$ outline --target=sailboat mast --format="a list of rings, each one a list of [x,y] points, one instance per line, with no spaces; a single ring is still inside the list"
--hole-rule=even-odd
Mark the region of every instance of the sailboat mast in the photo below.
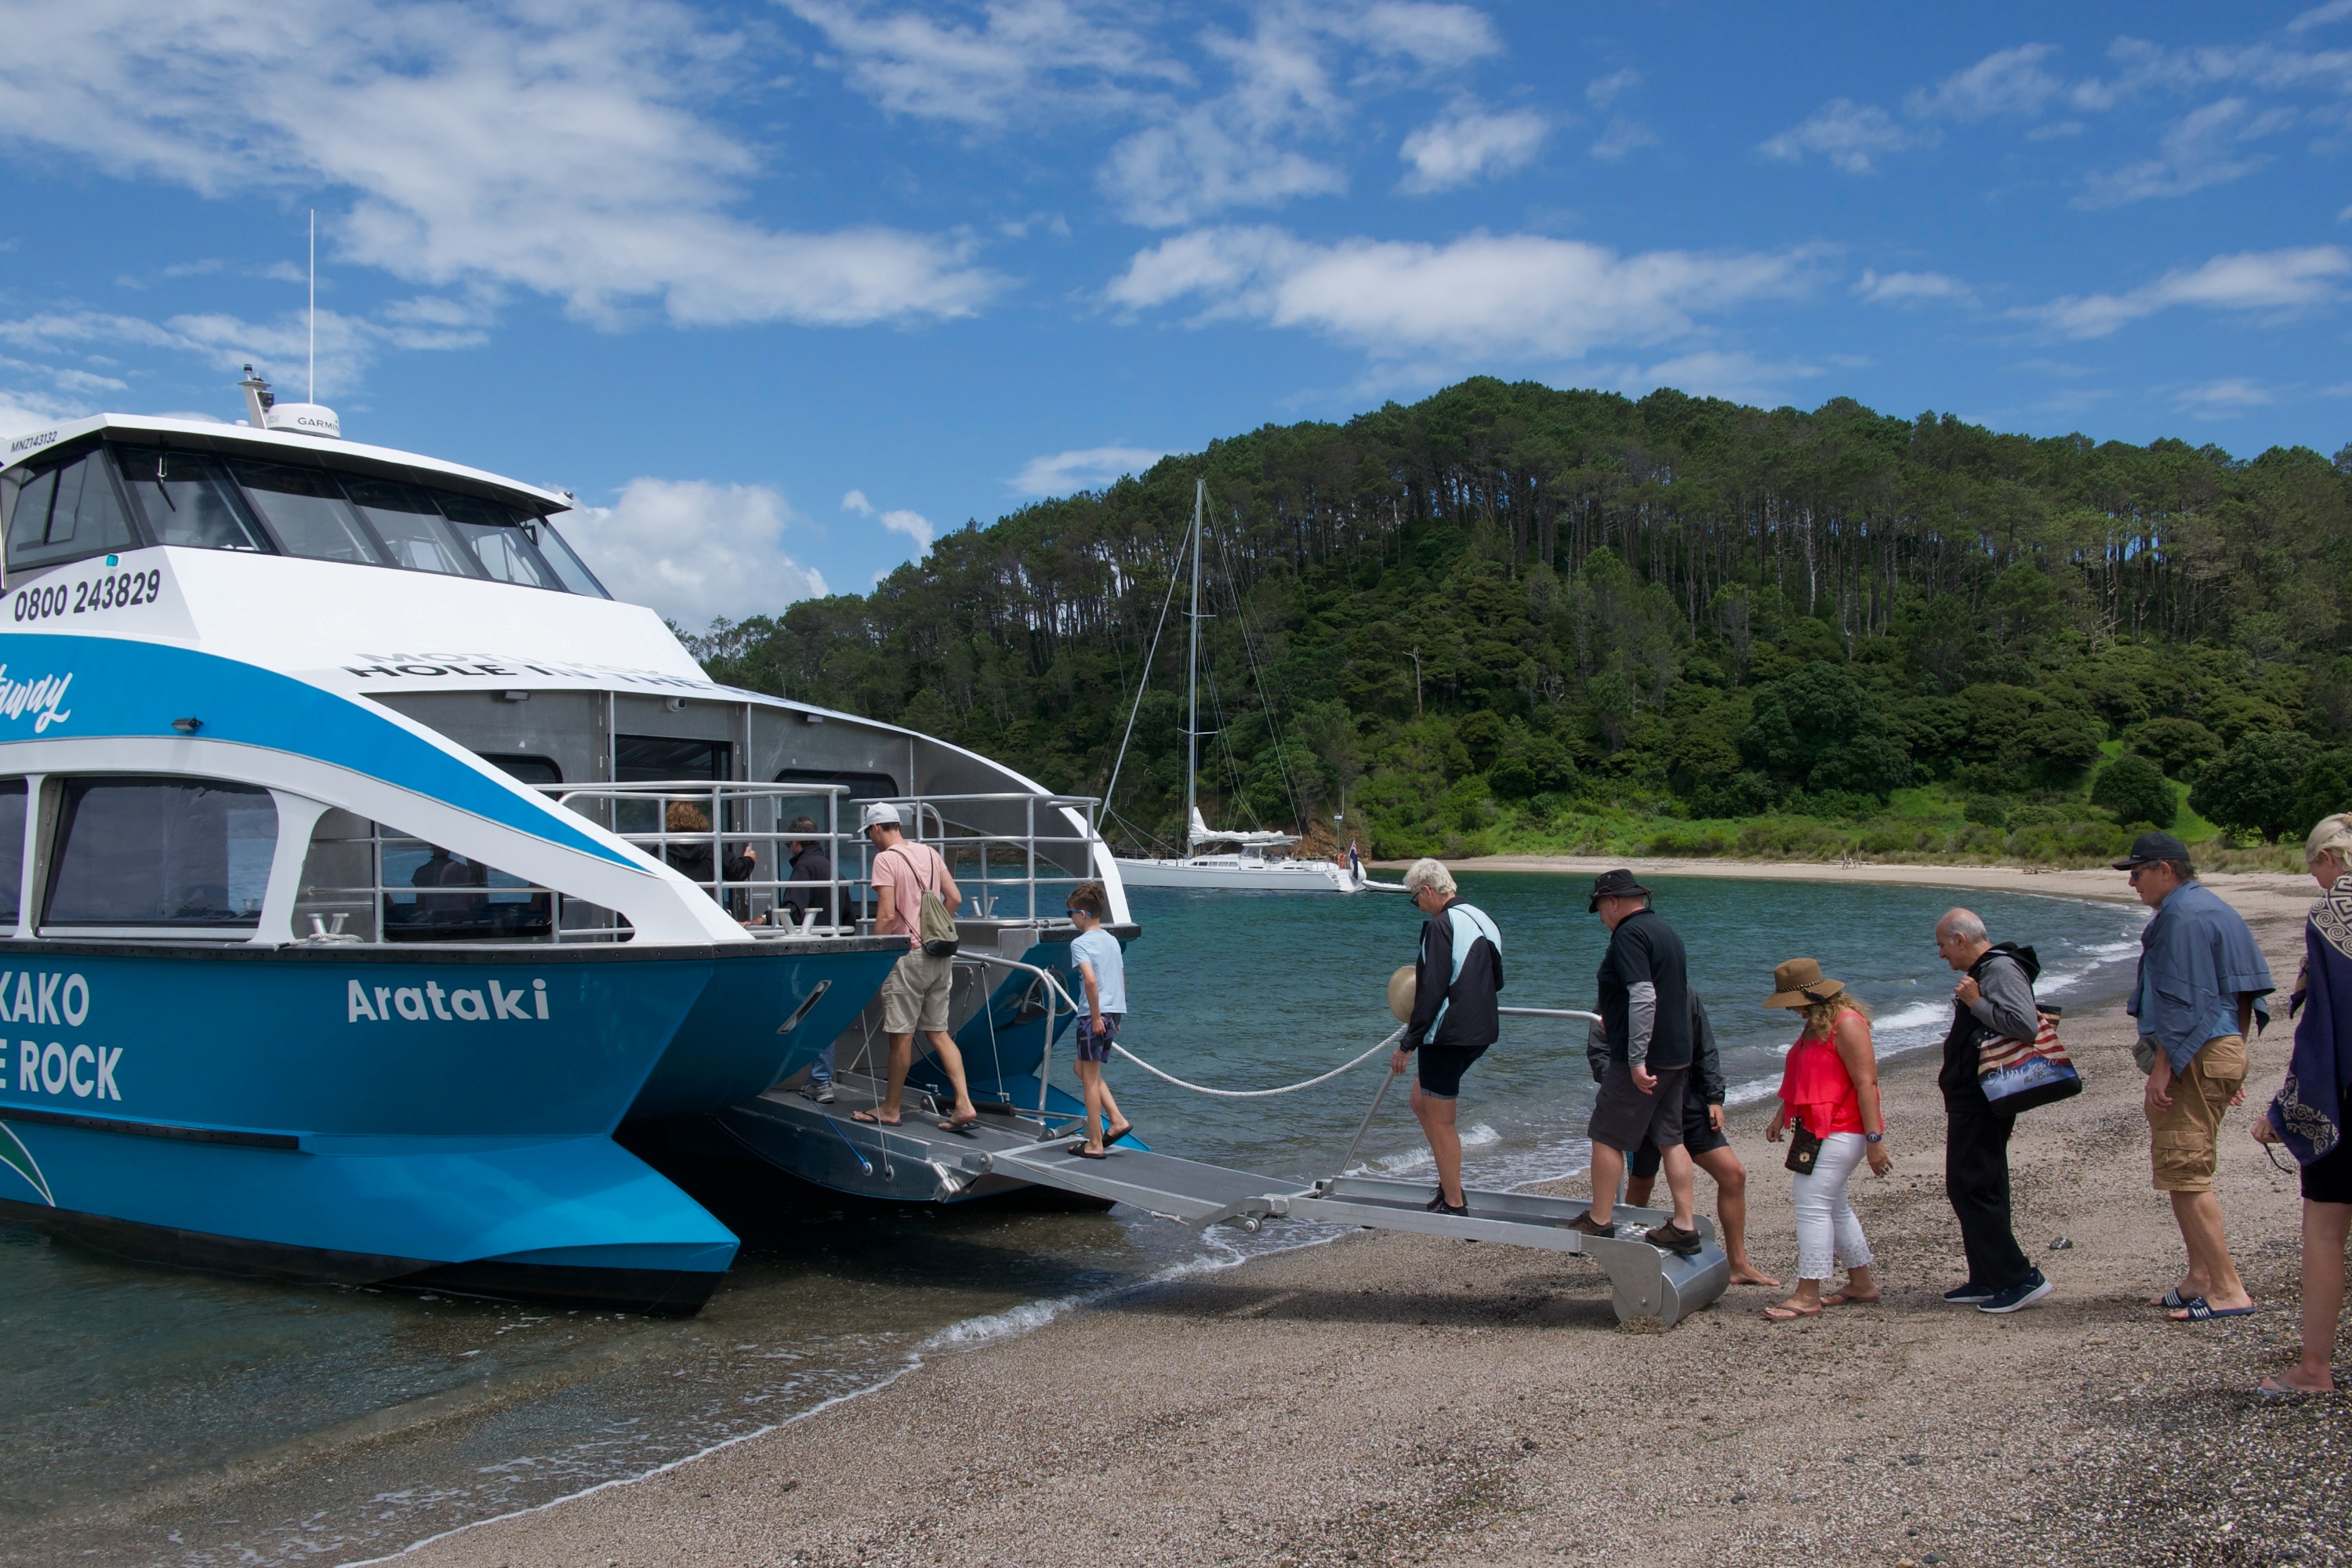
[[[1187,855],[1198,847],[1192,841],[1192,824],[1196,819],[1198,730],[1197,694],[1199,660],[1200,618],[1199,605],[1202,576],[1201,534],[1205,500],[1205,480],[1196,479],[1196,495],[1191,542],[1192,563],[1190,612],[1190,645],[1188,656],[1188,699],[1186,725],[1188,750],[1185,842]]]

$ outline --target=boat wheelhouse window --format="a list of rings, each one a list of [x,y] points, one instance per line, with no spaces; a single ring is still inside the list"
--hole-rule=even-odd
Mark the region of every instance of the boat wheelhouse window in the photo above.
[[[143,521],[149,537],[158,544],[257,552],[265,548],[237,504],[234,489],[216,459],[202,455],[146,448],[117,447],[116,458],[125,487]]]
[[[344,811],[324,813],[314,827],[294,912],[297,935],[341,935],[370,942],[610,942],[628,940],[631,928],[610,910],[553,891],[488,865]]]
[[[560,766],[551,759],[535,755],[481,753],[482,759],[523,783],[535,785],[562,784],[562,777]]]
[[[541,552],[564,586],[572,593],[610,599],[611,595],[548,521],[541,519],[530,526]]]
[[[93,450],[81,458],[42,471],[26,481],[17,494],[7,526],[6,567],[12,573],[132,548],[136,542],[102,450]]]
[[[383,480],[346,479],[343,483],[346,495],[383,542],[395,563],[415,570],[479,578],[486,575],[467,546],[459,540],[427,491],[415,486]]]
[[[345,499],[335,479],[319,468],[233,458],[231,467],[248,499],[281,547],[289,554],[316,559],[366,563],[383,563],[383,555]]]
[[[58,845],[42,923],[50,926],[255,928],[258,923],[275,848],[278,823],[275,802],[267,789],[211,780],[100,776],[65,779]]]
[[[440,491],[435,496],[454,531],[465,541],[486,574],[496,581],[562,591],[562,583],[521,526],[515,511],[499,503]]]
[[[27,795],[26,781],[22,778],[0,779],[0,929],[16,925],[20,900],[22,853]]]

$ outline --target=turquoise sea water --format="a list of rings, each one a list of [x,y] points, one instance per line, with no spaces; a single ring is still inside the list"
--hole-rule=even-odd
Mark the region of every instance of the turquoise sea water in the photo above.
[[[291,1288],[137,1268],[19,1230],[0,1237],[0,1562],[280,1563],[357,1561],[456,1526],[654,1468],[877,1384],[928,1356],[1022,1329],[1131,1283],[1318,1238],[1301,1226],[1202,1237],[1130,1211],[1076,1212],[1022,1203],[887,1213],[736,1167],[677,1172],[747,1242],[737,1268],[700,1317],[680,1322],[356,1290]],[[1131,1048],[1181,1076],[1225,1088],[1267,1088],[1335,1067],[1386,1035],[1385,979],[1412,956],[1420,917],[1404,899],[1140,892],[1133,900],[1145,935],[1129,950]],[[1954,896],[1933,889],[1692,879],[1660,880],[1658,908],[1682,929],[1723,1043],[1735,1100],[1769,1093],[1792,1018],[1758,1006],[1777,960],[1811,955],[1877,1006],[1883,1052],[1934,1046],[1948,1021],[1950,974],[1933,952],[1932,924]],[[1506,1185],[1579,1170],[1591,1089],[1578,1025],[1515,1020],[1466,1080],[1461,1110],[1473,1182]],[[1123,1062],[1110,1075],[1126,1110],[1158,1148],[1278,1175],[1328,1174],[1377,1087],[1378,1058],[1330,1086],[1271,1100],[1214,1101],[1166,1087]],[[1578,879],[1530,874],[1465,877],[1465,889],[1504,930],[1508,1004],[1587,1007],[1605,936]],[[2041,947],[2045,998],[2082,1008],[2119,996],[2142,918],[2137,907],[2011,895],[1970,895],[1996,933]],[[1398,1096],[1391,1096],[1359,1161],[1409,1175],[1428,1161]],[[1940,1129],[1895,1127],[1895,1137],[1935,1140]]]

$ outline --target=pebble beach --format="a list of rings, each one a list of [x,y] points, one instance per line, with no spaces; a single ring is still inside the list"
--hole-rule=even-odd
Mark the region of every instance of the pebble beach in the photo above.
[[[2253,1384],[2294,1358],[2298,1199],[2294,1174],[2274,1170],[2246,1134],[2251,1108],[2225,1124],[2219,1188],[2234,1250],[2262,1311],[2249,1319],[2179,1327],[2145,1303],[2177,1279],[2182,1255],[2166,1203],[2152,1188],[2127,1023],[2117,1003],[2069,1012],[2065,1035],[2088,1082],[2081,1097],[2022,1117],[2012,1150],[2020,1238],[2059,1288],[2039,1307],[2002,1319],[1939,1302],[1960,1271],[1957,1229],[1941,1194],[1941,1112],[1930,1052],[1891,1060],[1885,1082],[1894,1173],[1855,1182],[1855,1202],[1877,1255],[1884,1299],[1788,1325],[1760,1316],[1781,1293],[1743,1286],[1670,1331],[1614,1321],[1601,1272],[1574,1258],[1371,1232],[1097,1300],[1017,1336],[931,1357],[887,1386],[646,1478],[425,1542],[398,1560],[423,1567],[1138,1563],[1739,1563],[1821,1559],[1894,1564],[2340,1563],[2352,1560],[2352,1401],[2263,1402]],[[1794,1260],[1788,1184],[1756,1105],[1734,1110],[1734,1144],[1751,1170],[1750,1247],[1759,1266],[1785,1276]],[[2252,922],[2284,992],[2298,966],[2307,880],[2249,875],[2213,880]],[[2284,1022],[2253,1046],[2250,1100],[2267,1100],[2284,1068]],[[2114,899],[2119,876],[2058,872],[2025,890]],[[1914,868],[1906,879],[1968,887],[1972,868]]]

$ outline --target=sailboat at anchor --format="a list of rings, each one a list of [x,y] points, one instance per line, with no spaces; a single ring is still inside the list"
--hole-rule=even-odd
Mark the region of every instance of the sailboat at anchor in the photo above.
[[[1205,480],[1196,480],[1195,508],[1186,547],[1192,563],[1187,679],[1186,843],[1181,858],[1118,858],[1119,873],[1127,887],[1206,889],[1240,891],[1314,892],[1404,891],[1402,885],[1375,881],[1360,869],[1341,863],[1290,858],[1283,853],[1300,842],[1299,835],[1274,830],[1222,830],[1208,826],[1198,805],[1200,642],[1202,531],[1205,508]],[[1135,700],[1139,709],[1150,666],[1148,658]],[[1131,707],[1129,730],[1132,731],[1135,709]]]

